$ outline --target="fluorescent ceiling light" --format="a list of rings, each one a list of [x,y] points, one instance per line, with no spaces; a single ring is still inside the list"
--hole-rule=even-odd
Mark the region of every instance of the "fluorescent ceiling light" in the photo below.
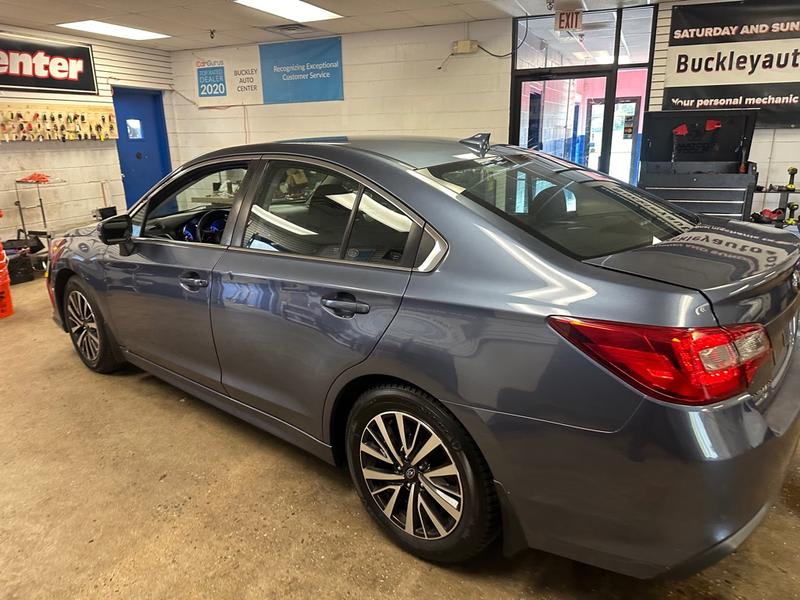
[[[341,18],[342,16],[332,12],[300,0],[235,0],[235,2],[251,8],[272,14],[292,21],[301,22],[308,22]]]
[[[171,36],[153,32],[94,20],[86,20],[77,22],[58,24],[59,28],[60,27],[92,33],[134,40],[148,40],[166,38]]]

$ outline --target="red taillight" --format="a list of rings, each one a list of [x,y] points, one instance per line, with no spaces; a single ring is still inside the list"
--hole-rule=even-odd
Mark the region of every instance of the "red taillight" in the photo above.
[[[650,326],[554,316],[547,319],[552,328],[580,349],[645,393],[663,400],[687,404],[706,404],[729,398],[745,391],[758,368],[769,355],[771,345],[762,325],[752,324],[722,328],[677,328]]]
[[[56,238],[51,241],[48,251],[49,258],[51,262],[59,258],[66,244],[67,240],[66,238]]]

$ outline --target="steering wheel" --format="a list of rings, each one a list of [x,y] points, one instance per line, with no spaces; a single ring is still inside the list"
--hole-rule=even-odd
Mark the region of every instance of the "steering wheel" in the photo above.
[[[203,214],[198,220],[196,225],[198,236],[198,242],[207,243],[219,244],[226,224],[229,213],[229,209],[214,209]]]

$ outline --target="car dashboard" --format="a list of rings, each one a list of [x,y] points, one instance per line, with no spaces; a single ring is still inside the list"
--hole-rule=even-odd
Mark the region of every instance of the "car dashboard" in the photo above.
[[[191,242],[218,243],[224,230],[230,210],[229,208],[214,208],[204,207],[169,215],[148,219],[143,232],[143,237],[168,239]]]

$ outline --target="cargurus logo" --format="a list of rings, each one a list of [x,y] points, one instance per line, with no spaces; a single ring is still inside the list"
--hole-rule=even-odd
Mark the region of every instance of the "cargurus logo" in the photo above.
[[[224,66],[224,60],[196,60],[196,67],[223,66]]]

